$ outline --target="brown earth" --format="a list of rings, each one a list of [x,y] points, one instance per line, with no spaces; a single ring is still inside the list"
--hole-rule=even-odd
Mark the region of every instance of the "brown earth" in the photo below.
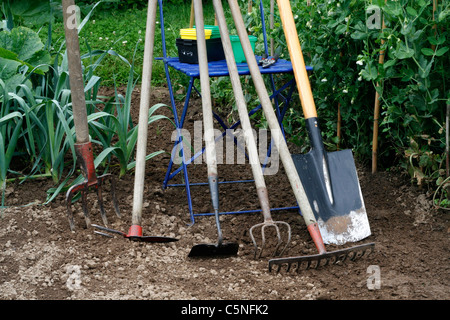
[[[450,298],[449,282],[449,213],[439,211],[432,207],[429,195],[414,186],[405,178],[397,174],[385,172],[374,174],[362,166],[358,171],[362,191],[371,227],[372,235],[361,243],[375,242],[375,249],[369,256],[313,270],[268,272],[269,255],[254,260],[254,248],[249,235],[249,228],[263,220],[259,213],[221,215],[223,233],[226,241],[240,243],[237,256],[225,258],[191,259],[187,255],[195,244],[214,243],[218,240],[213,216],[196,217],[196,224],[190,225],[185,189],[174,187],[162,189],[162,184],[169,159],[169,155],[161,155],[147,162],[144,200],[143,223],[144,235],[152,235],[176,237],[180,241],[169,243],[143,243],[130,241],[119,236],[110,239],[93,233],[93,229],[86,229],[79,202],[74,205],[76,232],[71,232],[68,224],[63,194],[50,204],[44,205],[46,190],[52,186],[49,180],[29,180],[22,184],[12,184],[7,187],[7,208],[3,210],[0,222],[0,300],[192,300],[309,300],[322,299],[345,300],[446,300]],[[284,256],[310,255],[317,253],[299,213],[296,210],[273,213],[274,219],[288,222],[292,229],[292,242]],[[256,193],[253,183],[220,185],[221,211],[259,209]],[[113,215],[109,193],[104,193],[111,228],[127,232],[131,222],[134,176],[131,172],[118,182],[117,192],[122,213],[121,220]],[[295,205],[295,201],[282,168],[277,175],[266,176],[272,208]],[[168,121],[163,120],[149,127],[148,153],[162,149],[170,152],[173,127]],[[248,165],[227,165],[218,166],[221,180],[250,179],[252,174]],[[192,187],[195,212],[211,212],[209,190],[204,186]],[[186,128],[192,128],[194,121],[201,120],[201,101],[196,97],[189,110]],[[191,182],[206,182],[206,168],[204,164],[191,165],[190,173]],[[88,198],[93,223],[101,224],[95,194],[91,193]],[[153,90],[152,103],[169,103],[166,88]],[[134,114],[139,110],[139,91],[133,94]],[[374,275],[379,275],[379,288],[373,280]]]

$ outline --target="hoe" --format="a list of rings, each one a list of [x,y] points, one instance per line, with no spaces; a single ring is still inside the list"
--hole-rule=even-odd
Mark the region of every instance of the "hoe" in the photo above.
[[[136,165],[134,191],[132,214],[132,224],[129,229],[128,233],[126,233],[96,225],[93,225],[96,229],[121,235],[126,238],[132,241],[143,242],[150,242],[161,243],[178,241],[178,239],[169,237],[159,236],[144,236],[141,228],[142,220],[143,200],[145,176],[145,163],[147,142],[148,130],[148,114],[150,97],[153,51],[156,20],[156,12],[157,0],[149,0],[148,5],[143,67],[142,84],[138,125],[138,132],[136,158]],[[110,236],[103,232],[95,231],[99,235]]]

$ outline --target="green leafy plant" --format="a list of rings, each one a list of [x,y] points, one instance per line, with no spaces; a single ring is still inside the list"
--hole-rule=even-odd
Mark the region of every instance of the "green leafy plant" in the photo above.
[[[6,181],[8,170],[13,157],[16,146],[20,136],[23,119],[23,115],[19,112],[9,110],[9,100],[11,97],[4,95],[3,100],[2,108],[0,108],[0,188],[2,195],[1,207],[4,207],[4,197],[6,186]],[[5,83],[0,79],[0,85],[5,92]]]
[[[12,91],[20,84],[24,82],[25,75],[33,73],[43,75],[48,69],[48,65],[50,62],[50,54],[44,49],[44,45],[36,32],[26,27],[15,27],[11,31],[7,30],[0,31],[0,71],[1,77],[5,82],[7,91]],[[28,87],[31,87],[31,82],[27,78],[26,83]]]
[[[448,37],[448,18],[450,11],[448,1],[439,1],[434,14],[431,1],[392,1],[376,0],[370,1],[340,0],[329,1],[293,2],[292,7],[306,62],[314,68],[310,80],[318,112],[325,144],[330,148],[351,148],[360,162],[368,162],[371,157],[375,92],[380,94],[381,112],[378,156],[381,169],[400,166],[410,173],[414,182],[428,185],[442,175],[442,167],[445,131],[443,127],[446,102],[449,98],[448,83],[449,54]],[[302,123],[303,119],[300,108],[295,108],[286,115],[284,123],[290,139],[301,146],[307,145]],[[282,27],[278,22],[271,35],[286,56],[287,52]],[[368,21],[374,13],[379,14],[379,27],[368,28]],[[384,65],[379,63],[379,55],[385,51]],[[338,133],[338,110],[342,117]],[[384,19],[385,27],[381,28]]]
[[[6,186],[7,175],[13,173],[24,180],[32,176],[44,176],[51,177],[55,187],[48,190],[47,202],[51,201],[62,191],[84,179],[80,173],[71,183],[72,176],[76,173],[75,132],[72,110],[67,57],[63,41],[56,50],[52,39],[47,40],[47,47],[33,30],[20,26],[16,26],[10,30],[0,31],[0,72],[2,76],[0,83],[0,185],[3,192]],[[88,51],[81,56],[83,65],[84,87],[91,139],[102,148],[95,156],[95,167],[106,171],[110,165],[119,162],[121,177],[135,166],[133,158],[137,137],[137,128],[131,120],[131,95],[136,83],[134,66],[125,58],[112,49],[92,49],[87,40],[83,42]],[[106,97],[97,96],[102,84],[102,78],[97,75],[98,68],[104,63],[107,57],[115,57],[130,69],[125,98],[116,91],[114,97],[105,103]],[[156,105],[149,109],[149,124],[166,117],[155,113],[163,105]],[[99,2],[97,2],[80,24],[79,31],[85,26]],[[16,171],[10,168],[13,159],[21,159]],[[155,151],[146,156],[148,160],[164,151]],[[47,28],[52,31],[52,22]]]
[[[377,48],[366,41],[363,59],[368,62],[361,73],[363,78],[374,83],[381,83],[379,90],[383,107],[383,120],[381,124],[385,139],[391,141],[391,148],[399,155],[404,154],[406,159],[400,161],[417,184],[425,185],[439,178],[437,168],[441,166],[444,147],[444,132],[443,127],[446,101],[449,99],[447,70],[449,66],[447,39],[449,35],[447,30],[449,6],[445,1],[441,2],[434,14],[431,3],[422,0],[413,2],[409,1],[388,2],[376,1],[383,15],[386,26],[381,32],[366,31],[368,39],[373,38],[373,42],[379,44]],[[385,64],[377,66],[375,58],[382,49],[386,52]]]

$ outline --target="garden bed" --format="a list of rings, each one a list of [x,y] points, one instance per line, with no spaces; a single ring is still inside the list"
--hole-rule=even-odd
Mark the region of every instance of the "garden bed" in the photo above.
[[[119,237],[111,239],[94,234],[92,229],[85,229],[79,203],[75,204],[76,218],[76,232],[69,231],[63,194],[49,205],[42,205],[46,197],[46,190],[52,186],[50,179],[32,180],[7,187],[7,206],[0,220],[0,299],[9,300],[35,299],[48,300],[142,299],[151,300],[167,299],[172,300],[188,299],[215,300],[231,299],[292,300],[317,299],[409,299],[422,300],[449,299],[449,218],[447,213],[434,210],[424,190],[418,190],[405,178],[394,173],[380,172],[373,174],[366,168],[358,166],[360,182],[373,234],[362,243],[376,242],[375,251],[367,258],[315,270],[301,271],[297,274],[281,272],[277,274],[268,272],[268,256],[255,260],[253,256],[253,247],[248,232],[250,227],[263,221],[261,214],[222,215],[222,228],[226,240],[240,242],[238,256],[224,259],[193,259],[186,257],[194,244],[217,242],[217,235],[213,217],[200,217],[191,227],[184,188],[161,189],[169,158],[166,154],[147,161],[144,199],[143,226],[145,235],[161,235],[177,237],[180,241],[167,244],[148,244],[132,242]],[[117,193],[123,217],[119,219],[114,216],[109,195],[105,194],[110,227],[127,232],[131,223],[134,177],[130,172],[119,181]],[[258,209],[258,203],[253,183],[220,187],[221,210]],[[290,223],[293,234],[293,242],[285,256],[316,254],[315,248],[297,211],[275,213],[274,218]],[[266,177],[272,206],[294,205],[295,201],[284,173],[281,169],[277,175]],[[148,151],[171,150],[173,125],[164,120],[149,128]],[[251,178],[251,171],[248,165],[223,165],[218,167],[221,178]],[[195,208],[200,212],[211,211],[208,187],[192,187]],[[195,120],[201,120],[201,101],[197,98],[192,100],[186,125],[192,127]],[[381,287],[370,289],[368,283],[370,266],[379,266]],[[205,181],[206,169],[204,164],[192,165],[191,176],[193,182]],[[152,92],[152,103],[169,103],[167,88],[158,88]],[[88,197],[92,221],[101,224],[94,193]],[[133,113],[139,111],[139,91],[133,94]]]

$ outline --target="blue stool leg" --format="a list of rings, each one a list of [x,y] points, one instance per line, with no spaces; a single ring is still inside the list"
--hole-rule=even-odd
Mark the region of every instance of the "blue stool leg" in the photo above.
[[[184,153],[181,131],[182,128],[179,120],[175,102],[172,85],[167,62],[167,53],[165,41],[165,32],[163,14],[163,5],[162,0],[159,0],[160,17],[161,25],[162,44],[164,60],[164,65],[168,86],[174,117],[177,133],[177,141],[180,145],[180,154],[182,161],[182,168],[184,175],[185,184],[188,202],[188,204],[191,222],[192,224],[195,222],[192,207],[192,200],[191,196],[189,180]],[[184,109],[183,115],[184,117],[186,113]]]

